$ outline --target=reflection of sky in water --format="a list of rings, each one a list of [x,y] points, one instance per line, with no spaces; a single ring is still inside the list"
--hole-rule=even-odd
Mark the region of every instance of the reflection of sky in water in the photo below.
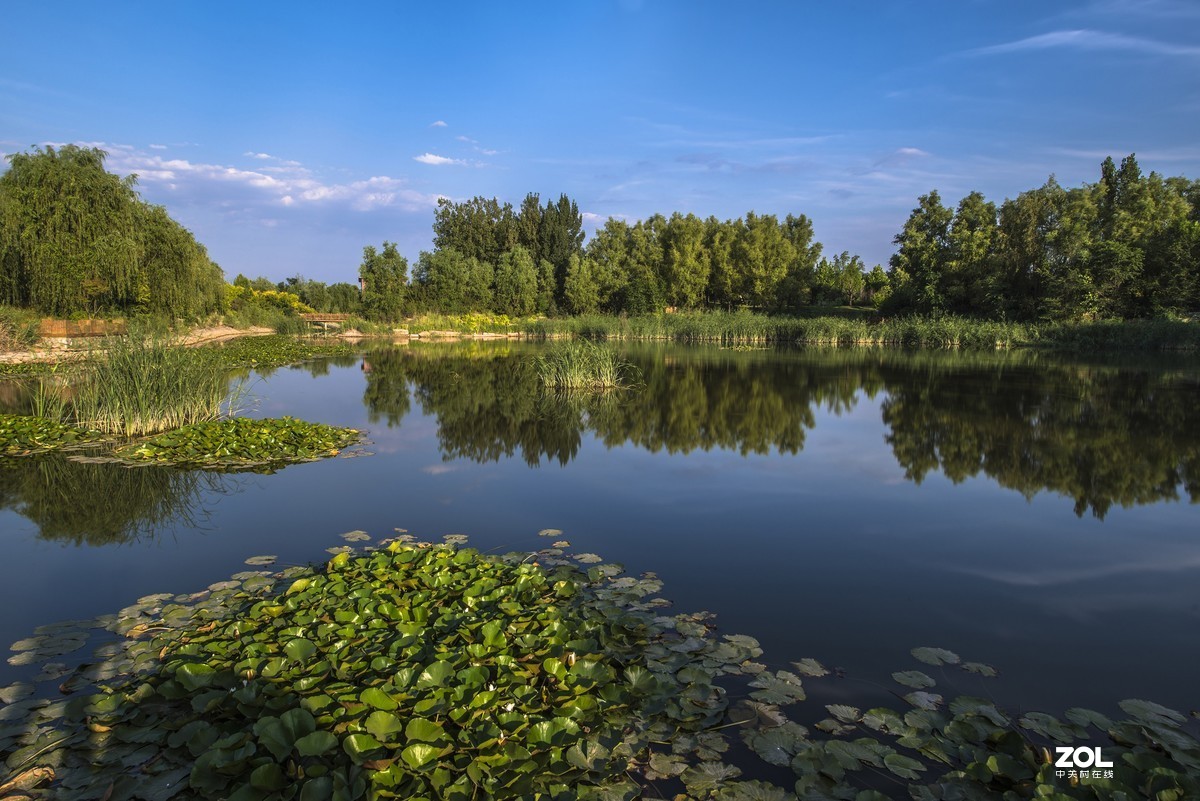
[[[724,629],[760,637],[773,666],[809,655],[875,681],[910,665],[909,647],[940,646],[1001,668],[1004,680],[984,688],[965,679],[946,692],[989,692],[1032,707],[1107,706],[1122,697],[1144,697],[1174,706],[1194,705],[1192,668],[1200,654],[1193,632],[1200,619],[1200,509],[1184,501],[1110,509],[1103,520],[1074,514],[1074,500],[1043,490],[1029,500],[981,474],[955,485],[934,470],[918,485],[907,480],[886,438],[880,407],[892,394],[856,392],[854,405],[836,413],[817,403],[800,454],[742,454],[719,448],[671,454],[627,443],[608,446],[584,430],[576,457],[564,467],[555,458],[530,468],[520,454],[487,462],[443,458],[437,422],[415,398],[399,426],[367,423],[363,374],[356,364],[315,379],[305,370],[280,370],[256,386],[259,416],[283,415],[369,429],[372,456],[292,466],[273,476],[240,476],[232,494],[205,493],[208,522],[202,531],[179,526],[119,547],[79,548],[39,539],[34,525],[9,509],[0,512],[0,524],[13,570],[0,591],[5,614],[0,631],[11,642],[41,623],[116,610],[146,592],[194,590],[244,568],[245,557],[278,553],[281,565],[321,560],[342,532],[360,528],[381,539],[400,526],[425,539],[465,532],[477,548],[505,550],[544,547],[537,530],[558,527],[576,550],[595,552],[636,572],[657,571],[678,611],[709,609]],[[486,408],[464,422],[486,423]]]

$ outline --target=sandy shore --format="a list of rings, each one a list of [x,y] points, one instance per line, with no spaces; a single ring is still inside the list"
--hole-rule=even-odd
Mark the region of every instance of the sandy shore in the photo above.
[[[96,340],[91,338],[42,338],[30,349],[18,351],[0,352],[0,363],[14,364],[25,363],[58,363],[70,361],[84,357],[96,344]],[[178,342],[186,346],[192,346],[222,341],[245,336],[260,336],[274,333],[271,328],[257,327],[239,329],[227,326],[213,326],[192,329],[177,338]]]

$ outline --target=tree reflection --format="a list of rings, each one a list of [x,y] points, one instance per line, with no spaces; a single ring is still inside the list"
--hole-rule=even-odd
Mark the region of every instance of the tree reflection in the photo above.
[[[50,454],[0,460],[0,508],[9,508],[39,526],[39,537],[79,545],[107,545],[154,537],[177,526],[196,527],[208,516],[203,501],[212,493],[226,493],[232,477],[226,475],[149,466],[132,468],[110,463],[82,463],[68,460],[63,454]]]
[[[1102,519],[1114,503],[1125,507],[1179,499],[1181,487],[1193,503],[1200,500],[1200,404],[1196,378],[1158,371],[1063,365],[1045,365],[1004,371],[963,369],[948,373],[931,372],[888,382],[889,397],[882,404],[884,422],[890,429],[887,440],[909,479],[919,482],[935,468],[957,483],[980,473],[1029,497],[1045,489],[1074,499],[1076,515],[1089,512]]]
[[[1048,490],[1074,499],[1076,513],[1103,517],[1114,503],[1127,506],[1179,499],[1182,490],[1193,502],[1200,500],[1200,407],[1196,373],[1144,366],[1079,364],[1032,352],[940,353],[879,350],[745,351],[625,344],[621,355],[640,369],[643,385],[638,390],[597,395],[556,395],[543,390],[532,369],[534,346],[465,344],[377,351],[366,357],[367,387],[364,399],[372,419],[396,425],[409,409],[409,386],[425,412],[437,418],[443,456],[486,462],[519,455],[532,467],[547,461],[564,465],[578,454],[584,435],[591,434],[609,447],[633,444],[654,452],[683,453],[717,448],[747,454],[800,453],[821,409],[838,414],[854,409],[858,398],[884,395],[881,405],[887,443],[910,480],[919,483],[933,470],[957,482],[982,474],[1029,497]]]

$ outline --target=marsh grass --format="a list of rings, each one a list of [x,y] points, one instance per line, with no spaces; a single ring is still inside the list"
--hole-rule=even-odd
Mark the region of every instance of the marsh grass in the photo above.
[[[1022,324],[975,320],[951,316],[894,318],[876,321],[860,316],[785,317],[738,311],[669,314],[628,317],[589,315],[566,319],[544,319],[525,324],[523,330],[527,335],[548,338],[571,337],[590,339],[668,340],[695,343],[743,344],[788,343],[839,346],[899,346],[910,347],[992,349],[1028,344],[1036,337],[1036,330]]]
[[[597,391],[628,388],[634,385],[639,377],[637,369],[632,364],[622,361],[612,349],[583,339],[553,344],[545,354],[537,357],[535,365],[539,378],[545,387],[556,390],[583,391]]]
[[[70,415],[76,425],[126,437],[143,436],[179,428],[186,425],[220,419],[245,396],[241,382],[233,387],[220,358],[212,349],[179,347],[158,336],[137,334],[110,339],[106,350],[94,352],[79,369],[70,404]]]

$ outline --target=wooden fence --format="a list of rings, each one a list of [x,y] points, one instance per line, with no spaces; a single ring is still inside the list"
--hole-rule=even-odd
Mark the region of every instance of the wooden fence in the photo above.
[[[61,338],[106,336],[113,334],[124,334],[128,331],[125,320],[100,320],[96,319],[68,320],[46,318],[41,320],[39,328],[40,337]]]

